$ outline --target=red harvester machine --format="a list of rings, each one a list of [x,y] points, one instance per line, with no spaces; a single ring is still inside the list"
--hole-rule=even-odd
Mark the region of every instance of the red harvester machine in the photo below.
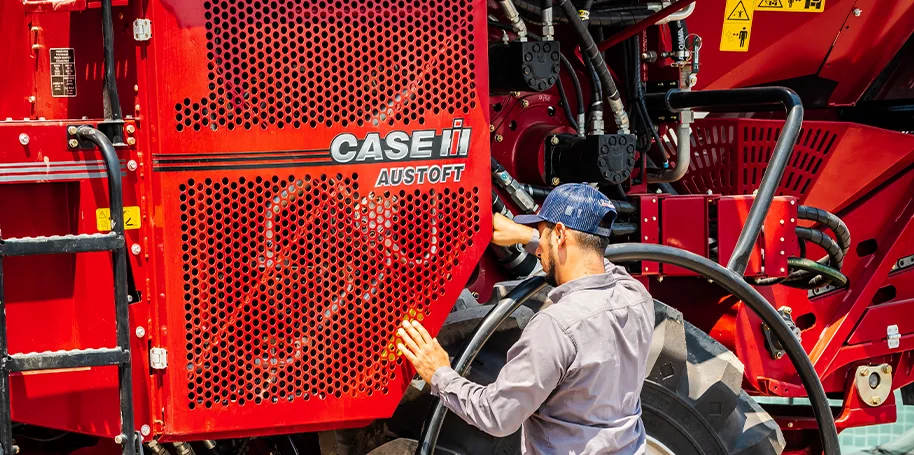
[[[493,380],[512,341],[546,299],[534,259],[519,248],[491,248],[492,212],[531,212],[552,187],[565,182],[593,183],[615,201],[620,215],[608,256],[647,284],[658,302],[656,334],[641,402],[652,454],[722,454],[837,453],[835,430],[895,421],[895,390],[914,404],[914,225],[914,2],[862,0],[580,0],[206,0],[7,0],[0,4],[0,88],[0,454],[30,453],[229,454],[364,453],[372,449],[466,454],[517,453],[519,435],[494,439],[436,408],[426,386],[396,351],[395,327],[404,317],[422,320],[455,355],[455,362],[479,382]],[[809,397],[809,404],[783,404],[768,397]]]

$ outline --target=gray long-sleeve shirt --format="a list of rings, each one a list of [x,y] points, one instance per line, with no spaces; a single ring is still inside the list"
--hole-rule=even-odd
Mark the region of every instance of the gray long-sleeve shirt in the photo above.
[[[534,316],[524,330],[518,342],[509,350],[506,364],[495,381],[487,386],[476,384],[460,376],[450,367],[438,368],[431,381],[432,393],[440,397],[447,408],[469,423],[492,435],[501,437],[509,435],[522,426],[523,452],[529,454],[589,455],[594,454],[643,454],[645,450],[645,434],[641,416],[640,395],[654,324],[653,300],[643,286],[618,266],[610,265],[606,274],[588,276],[566,283],[550,292],[549,297],[555,303]]]

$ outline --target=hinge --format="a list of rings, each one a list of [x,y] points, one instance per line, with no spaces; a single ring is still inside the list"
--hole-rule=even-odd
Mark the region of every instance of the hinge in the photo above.
[[[150,368],[156,370],[162,370],[167,368],[167,353],[166,349],[162,348],[150,348]]]
[[[887,341],[889,349],[893,349],[898,348],[900,344],[900,340],[901,336],[897,325],[888,325],[887,328]]]
[[[148,19],[136,19],[133,23],[133,31],[134,37],[136,41],[147,41],[151,39],[151,21]]]

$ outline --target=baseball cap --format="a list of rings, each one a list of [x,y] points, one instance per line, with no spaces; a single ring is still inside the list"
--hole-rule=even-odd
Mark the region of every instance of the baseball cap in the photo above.
[[[516,223],[527,225],[534,225],[542,221],[550,222],[554,224],[561,223],[574,230],[609,238],[611,232],[612,224],[616,217],[616,209],[607,197],[592,187],[584,184],[574,183],[560,185],[552,190],[543,203],[538,213],[534,215],[518,215],[513,218]]]

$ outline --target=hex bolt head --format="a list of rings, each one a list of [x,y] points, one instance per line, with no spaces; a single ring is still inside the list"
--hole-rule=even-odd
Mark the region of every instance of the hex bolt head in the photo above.
[[[521,104],[523,108],[529,107],[529,103],[530,104],[528,100],[522,100]]]
[[[131,146],[136,144],[136,139],[132,137],[128,137],[126,141],[128,145],[130,145]]]
[[[863,11],[859,8],[855,8],[852,12],[855,17],[859,17],[861,16]]]
[[[490,132],[494,132],[495,131],[495,127],[494,124],[490,124],[489,126],[489,130]]]
[[[865,376],[869,375],[869,372],[868,368],[863,368],[863,369],[859,371],[861,372],[859,373],[861,376]]]
[[[129,160],[127,163],[127,169],[131,171],[136,171],[136,170],[138,167],[138,165],[136,161],[134,160]]]
[[[131,250],[132,254],[137,255],[139,255],[140,254],[142,250],[140,245],[135,243],[131,246]]]
[[[883,373],[887,374],[891,374],[893,370],[891,366],[889,365],[884,365],[883,368]]]
[[[553,145],[558,145],[559,143],[559,138],[556,136],[552,136],[551,140],[550,138],[550,143]]]
[[[496,142],[502,142],[504,139],[502,135],[498,134],[496,134],[495,137]]]
[[[151,429],[149,425],[143,424],[140,430],[140,432],[143,436],[147,436],[151,433]]]
[[[126,131],[131,134],[135,132],[136,130],[135,126],[131,124],[126,126]]]
[[[75,139],[70,139],[68,142],[69,147],[72,148],[76,148],[79,146],[79,142]]]
[[[123,443],[125,438],[124,436],[119,434],[119,435],[116,436],[114,440],[116,444],[121,444]]]
[[[24,146],[29,144],[30,140],[30,139],[29,135],[25,133],[21,133],[19,136],[19,140],[20,144]]]
[[[145,336],[146,332],[144,327],[140,326],[139,326],[135,329],[135,333],[138,338],[141,338]]]
[[[553,177],[551,180],[552,185],[554,186],[558,186],[561,182],[559,178],[557,177]]]
[[[872,396],[871,403],[874,405],[879,405],[881,402],[882,401],[880,397],[876,396],[874,396],[873,398]]]
[[[76,126],[69,126],[67,130],[67,133],[70,135],[74,135],[76,134],[78,130]]]

